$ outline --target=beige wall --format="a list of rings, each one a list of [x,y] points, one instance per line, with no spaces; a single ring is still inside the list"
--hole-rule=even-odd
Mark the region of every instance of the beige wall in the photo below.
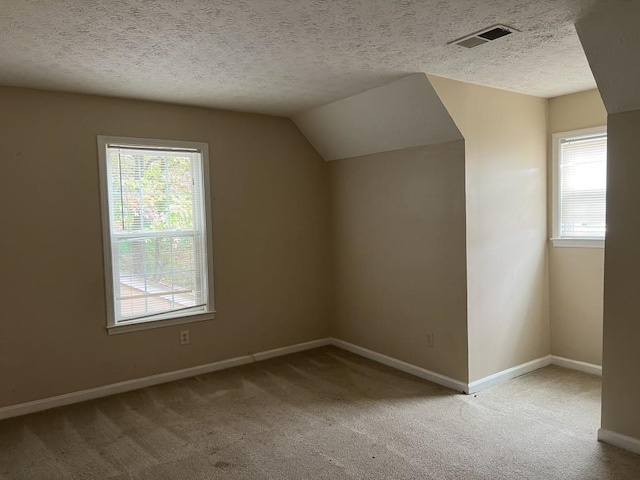
[[[428,77],[467,140],[328,162],[323,162],[290,120],[155,103],[0,87],[0,139],[3,146],[0,179],[3,231],[0,242],[0,277],[4,295],[12,300],[3,312],[3,331],[0,337],[0,377],[7,379],[0,390],[1,406],[201,364],[331,335],[465,382],[475,380],[550,353],[546,248],[546,160],[547,104],[545,100],[435,77]],[[106,333],[96,138],[97,134],[203,141],[210,144],[214,226],[214,251],[217,319],[191,325],[191,345],[179,346],[178,326],[113,336]],[[597,363],[599,335],[597,287],[601,288],[602,250],[551,249],[551,310],[554,354]],[[596,91],[556,98],[549,102],[549,133],[601,124],[602,106]],[[426,332],[434,332],[435,347],[426,347]],[[583,311],[577,311],[575,299],[582,299]]]
[[[328,168],[290,120],[153,103],[0,87],[0,204],[2,223],[0,269],[3,303],[0,343],[0,406],[8,405],[209,362],[327,336],[330,308],[328,231],[329,227]],[[209,143],[213,202],[216,320],[111,336],[106,331],[101,222],[96,138],[99,134],[201,141]],[[188,327],[191,332],[191,345],[180,346],[177,332]]]
[[[464,141],[448,143],[375,154],[330,162],[333,212],[333,242],[335,261],[335,334],[338,338],[465,382],[468,376],[467,367],[464,158]],[[426,344],[427,331],[434,333],[434,348],[428,348]]]
[[[602,412],[602,427],[640,440],[640,416],[637,411],[640,400],[640,384],[638,370],[640,363],[640,349],[637,344],[640,337],[640,304],[638,300],[638,272],[640,268],[640,214],[640,190],[637,185],[640,174],[640,157],[638,151],[638,137],[640,130],[640,110],[608,115],[607,229],[604,301],[603,407]]]
[[[550,286],[551,351],[554,355],[601,365],[602,361],[602,328],[604,265],[604,249],[592,248],[562,248],[550,246],[549,262]],[[607,114],[598,90],[592,90],[556,98],[549,100],[549,154],[549,185],[552,185],[551,171],[552,167],[552,150],[551,134],[599,126],[607,124]],[[550,187],[549,192],[549,235],[552,231],[551,222],[552,191]]]
[[[431,81],[465,138],[466,146],[466,209],[469,352],[469,374],[471,382],[506,369],[549,354],[550,350],[548,305],[548,278],[546,252],[546,161],[547,100],[431,76]]]

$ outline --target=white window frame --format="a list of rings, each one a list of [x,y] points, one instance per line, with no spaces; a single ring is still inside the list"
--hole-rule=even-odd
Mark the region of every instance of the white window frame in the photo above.
[[[116,334],[163,327],[180,324],[210,320],[215,318],[213,266],[212,226],[208,143],[142,138],[122,137],[99,135],[97,137],[100,181],[105,281],[107,316],[107,330],[109,334]],[[114,280],[110,211],[108,191],[107,148],[110,144],[125,145],[131,147],[144,147],[184,149],[190,149],[198,151],[201,155],[202,161],[202,179],[204,199],[205,233],[207,257],[207,303],[204,311],[183,313],[179,312],[170,312],[150,318],[129,321],[117,324],[115,313]]]
[[[607,134],[607,125],[596,127],[552,134],[552,234],[551,241],[554,247],[602,248],[605,246],[605,238],[568,238],[560,236],[561,209],[560,178],[560,157],[561,141],[567,139],[593,136],[598,135]]]

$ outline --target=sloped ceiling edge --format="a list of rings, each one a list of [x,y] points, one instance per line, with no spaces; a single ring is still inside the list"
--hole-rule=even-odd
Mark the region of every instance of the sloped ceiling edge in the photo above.
[[[375,88],[305,112],[293,118],[294,122],[314,147],[325,160],[335,160],[413,147],[436,144],[464,139],[425,74],[419,72],[381,87]]]

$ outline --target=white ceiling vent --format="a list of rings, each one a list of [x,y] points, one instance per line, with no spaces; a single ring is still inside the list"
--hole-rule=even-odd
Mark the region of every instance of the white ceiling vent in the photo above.
[[[516,29],[502,25],[495,25],[448,43],[461,46],[467,48],[473,48],[512,34],[519,31]]]

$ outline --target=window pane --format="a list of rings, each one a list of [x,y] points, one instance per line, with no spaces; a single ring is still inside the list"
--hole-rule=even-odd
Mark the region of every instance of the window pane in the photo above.
[[[606,230],[606,164],[607,142],[606,133],[587,137],[569,138],[561,140],[560,147],[560,236],[571,238],[603,238]]]
[[[166,151],[113,146],[107,148],[107,169],[109,189],[116,322],[137,319],[192,307],[202,310],[207,301],[206,285],[207,259],[204,214],[204,198],[202,186],[202,158],[199,152]]]
[[[194,172],[198,171],[192,163],[201,161],[199,153],[179,153],[110,148],[108,154],[112,200],[112,228],[114,232],[132,232],[178,230],[190,230],[194,228],[195,195],[194,188],[195,183]]]

